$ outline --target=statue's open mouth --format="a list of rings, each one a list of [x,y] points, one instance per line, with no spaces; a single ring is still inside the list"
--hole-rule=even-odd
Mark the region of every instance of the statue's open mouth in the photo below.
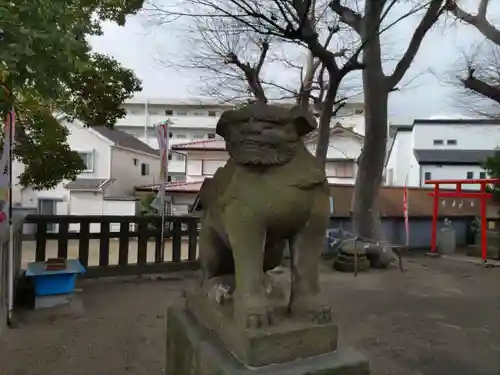
[[[244,140],[240,142],[240,146],[243,147],[250,147],[255,148],[262,147],[266,142],[259,141],[253,140]]]

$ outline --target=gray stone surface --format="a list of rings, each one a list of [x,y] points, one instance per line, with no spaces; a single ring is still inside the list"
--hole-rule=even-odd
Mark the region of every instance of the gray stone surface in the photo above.
[[[276,364],[258,368],[246,366],[225,349],[214,333],[200,326],[194,317],[182,309],[173,307],[168,310],[167,323],[166,375],[305,375],[369,375],[369,365],[362,355],[350,349],[342,349],[329,353],[305,359],[298,359],[291,362]]]
[[[363,353],[370,361],[371,375],[499,375],[500,361],[500,288],[495,288],[500,277],[500,268],[491,268],[445,258],[431,258],[411,254],[405,256],[405,273],[397,270],[372,270],[354,277],[352,273],[332,272],[331,261],[322,263],[321,271],[322,295],[330,301],[333,308],[333,320],[340,328],[339,347],[350,346]],[[54,309],[34,310],[18,314],[18,329],[6,329],[0,337],[0,371],[5,375],[108,375],[112,374],[155,375],[165,374],[165,314],[169,306],[184,303],[184,289],[195,289],[199,284],[196,273],[181,273],[166,274],[163,278],[141,277],[81,280],[78,286],[84,290],[79,294],[84,310],[69,308],[72,304],[56,308],[61,311],[54,316]],[[288,268],[283,267],[283,277],[289,279]],[[476,259],[464,256],[469,261]]]
[[[35,309],[51,308],[53,307],[65,305],[70,303],[71,299],[69,294],[64,294],[62,295],[58,295],[36,296],[35,299]]]
[[[306,320],[287,315],[285,311],[275,313],[276,324],[258,329],[244,328],[232,319],[233,312],[231,302],[220,307],[198,293],[187,292],[186,307],[201,325],[210,329],[220,340],[224,347],[247,365],[256,367],[268,365],[272,363],[285,362],[301,357],[309,357],[337,350],[338,332],[337,326],[331,323],[321,324],[316,324]]]

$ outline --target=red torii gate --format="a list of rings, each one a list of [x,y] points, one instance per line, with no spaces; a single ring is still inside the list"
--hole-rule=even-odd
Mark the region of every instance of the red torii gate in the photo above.
[[[439,180],[426,180],[425,184],[434,184],[434,191],[428,194],[434,198],[433,203],[432,234],[431,241],[431,252],[436,254],[437,248],[436,244],[437,236],[437,224],[439,205],[439,198],[463,198],[480,199],[481,231],[481,250],[482,258],[486,263],[487,257],[487,227],[486,213],[487,199],[491,198],[493,194],[485,192],[488,184],[500,184],[500,178],[493,178],[491,179],[461,179]],[[474,192],[470,191],[466,192],[462,192],[462,186],[467,184],[480,184],[480,192]],[[445,184],[453,184],[457,187],[455,191],[440,191],[440,186]]]

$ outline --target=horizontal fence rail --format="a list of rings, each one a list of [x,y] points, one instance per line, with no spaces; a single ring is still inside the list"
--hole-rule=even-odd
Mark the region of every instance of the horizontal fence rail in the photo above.
[[[158,273],[194,269],[198,268],[197,259],[199,218],[190,216],[166,216],[164,239],[161,238],[161,216],[86,216],[64,215],[28,215],[24,223],[33,227],[34,234],[24,234],[24,247],[29,239],[34,240],[34,261],[45,261],[48,257],[69,258],[77,258],[87,270],[85,277],[98,277]],[[112,256],[118,259],[116,265],[110,262]],[[164,241],[165,250],[162,254],[162,241]]]

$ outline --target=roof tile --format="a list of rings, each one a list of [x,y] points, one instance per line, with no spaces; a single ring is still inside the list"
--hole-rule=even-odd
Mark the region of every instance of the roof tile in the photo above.
[[[209,140],[204,140],[196,141],[185,143],[172,145],[172,150],[215,150],[226,151],[226,144],[224,140],[216,139],[211,139]]]
[[[481,164],[489,157],[493,156],[496,151],[494,150],[463,150],[441,149],[415,149],[414,152],[416,158],[419,163],[462,163],[466,164],[475,163]]]
[[[159,155],[159,151],[152,148],[148,145],[137,138],[123,131],[119,130],[115,128],[113,129],[103,126],[96,126],[91,128],[96,131],[100,134],[114,143],[118,146],[120,146],[134,150],[152,155]]]

